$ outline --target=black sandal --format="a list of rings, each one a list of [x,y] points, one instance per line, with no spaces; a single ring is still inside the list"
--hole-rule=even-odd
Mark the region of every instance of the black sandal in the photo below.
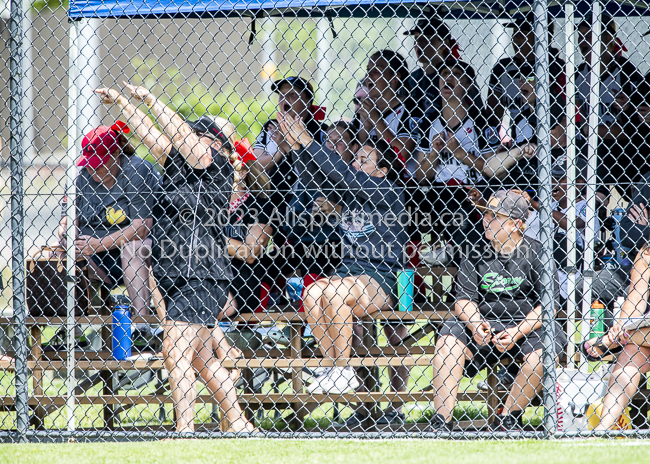
[[[595,362],[604,360],[602,359],[609,355],[615,355],[623,350],[623,346],[619,345],[613,348],[609,348],[602,343],[605,335],[597,337],[594,343],[590,343],[591,347],[599,350],[602,354],[599,356],[594,356],[589,353],[585,347],[585,343],[589,343],[589,340],[581,342],[579,345],[580,351],[587,359],[589,361]]]

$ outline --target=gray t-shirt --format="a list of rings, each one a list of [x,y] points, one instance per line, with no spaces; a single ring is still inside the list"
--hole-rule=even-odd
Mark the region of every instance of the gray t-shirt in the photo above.
[[[522,242],[513,253],[506,255],[498,253],[489,245],[478,259],[472,253],[461,262],[457,278],[457,300],[469,300],[477,304],[481,314],[485,319],[504,323],[521,322],[533,309],[541,304],[542,283],[541,278],[543,264],[540,258],[541,243],[524,235]],[[559,308],[559,288],[555,263],[552,258],[549,264],[552,268],[555,308]]]
[[[115,182],[111,188],[106,188],[103,183],[95,181],[85,168],[81,169],[76,181],[77,194],[76,201],[77,213],[81,234],[97,237],[103,237],[118,231],[131,224],[132,220],[152,218],[152,211],[154,203],[154,193],[157,189],[159,184],[159,175],[154,169],[152,164],[136,156],[120,156],[120,168]]]

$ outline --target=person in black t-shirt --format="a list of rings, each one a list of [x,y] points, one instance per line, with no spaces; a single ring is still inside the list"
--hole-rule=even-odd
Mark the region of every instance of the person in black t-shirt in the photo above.
[[[439,104],[438,69],[441,64],[451,58],[459,59],[459,48],[456,42],[452,37],[449,29],[443,21],[433,15],[419,20],[414,28],[403,33],[406,35],[413,35],[415,42],[415,51],[418,61],[423,66],[411,74],[408,84],[410,95],[417,105],[423,117],[432,121],[440,110]]]
[[[521,73],[520,69],[527,63],[533,70],[535,64],[534,47],[535,42],[534,31],[534,14],[531,10],[526,16],[516,18],[506,26],[513,29],[512,41],[515,52],[514,56],[500,60],[494,67],[489,79],[488,103],[487,108],[493,111],[489,118],[490,126],[497,127],[503,121],[506,109],[513,120],[521,110],[525,109],[519,90],[518,80]],[[563,60],[559,58],[560,51],[550,46],[549,53],[549,69],[551,90],[551,94],[561,94],[566,83],[565,64]],[[554,29],[552,18],[549,18],[549,36],[552,36]]]
[[[522,429],[521,418],[525,408],[540,389],[543,372],[542,357],[542,286],[541,277],[544,264],[540,259],[541,243],[523,235],[530,207],[529,200],[518,190],[500,190],[491,197],[484,209],[483,224],[486,239],[491,245],[482,250],[477,249],[462,262],[457,277],[457,290],[455,308],[456,318],[445,322],[439,333],[433,364],[436,374],[432,385],[436,394],[434,401],[436,411],[431,424],[435,431],[450,431],[457,392],[462,376],[473,377],[487,365],[493,364],[501,358],[507,358],[522,363],[522,367],[510,391],[502,412],[489,427],[495,432]],[[555,351],[560,354],[566,342],[566,336],[556,321],[555,326]],[[552,269],[555,309],[559,306],[558,283],[553,260],[550,264]]]
[[[79,230],[75,243],[81,255],[86,256],[92,279],[99,281],[110,290],[121,284],[125,284],[134,313],[142,317],[148,317],[151,294],[149,283],[152,241],[150,235],[153,225],[154,192],[158,191],[160,180],[151,163],[135,155],[135,150],[128,142],[125,135],[131,130],[121,120],[110,127],[100,126],[90,131],[82,141],[83,154],[77,163],[81,168],[76,181],[76,218],[75,223]],[[148,324],[137,324],[133,331],[134,348],[149,348],[148,341],[153,334]],[[63,215],[59,227],[59,237],[64,245],[68,215]]]
[[[165,306],[163,353],[169,376],[176,413],[176,430],[181,433],[194,431],[194,416],[193,399],[196,395],[196,372],[219,403],[230,423],[230,432],[255,431],[242,413],[232,378],[213,353],[228,348],[224,334],[216,323],[220,313],[233,303],[229,282],[233,277],[229,259],[224,252],[225,240],[220,218],[232,191],[233,183],[239,180],[236,171],[242,168],[236,152],[237,144],[234,126],[221,118],[203,117],[193,122],[186,121],[159,100],[146,88],[124,83],[133,98],[146,104],[164,133],[160,132],[153,121],[115,89],[102,89],[104,103],[117,105],[144,144],[164,170],[162,188],[154,208],[154,231],[153,272]]]
[[[624,147],[628,140],[628,134],[624,131],[625,117],[622,110],[629,105],[630,97],[643,80],[642,76],[634,65],[623,54],[625,48],[616,35],[616,23],[612,17],[603,14],[602,20],[603,28],[599,50],[601,62],[600,75],[600,91],[598,109],[598,130],[599,142],[597,146],[599,165],[607,168],[599,170],[604,184],[608,186],[614,186],[622,196],[628,196],[631,183],[638,173],[638,168],[624,159]],[[576,72],[576,102],[581,119],[581,131],[584,137],[589,138],[589,118],[590,112],[589,103],[592,86],[590,82],[592,44],[591,19],[587,18],[578,25],[580,43],[579,48],[584,60]]]

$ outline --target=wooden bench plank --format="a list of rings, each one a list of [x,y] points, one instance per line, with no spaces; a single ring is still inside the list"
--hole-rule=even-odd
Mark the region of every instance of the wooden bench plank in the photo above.
[[[293,359],[289,358],[267,359],[254,358],[250,359],[227,360],[222,362],[223,366],[229,369],[238,368],[258,368],[299,369],[305,367],[311,368],[324,367],[331,367],[335,364],[330,360],[310,358],[297,358]],[[421,354],[423,355],[409,356],[373,357],[354,357],[349,360],[349,365],[353,367],[383,367],[392,366],[396,367],[403,366],[431,366],[433,355]]]
[[[371,319],[388,320],[424,320],[441,321],[450,317],[454,304],[447,302],[434,303],[424,302],[415,304],[418,309],[413,311],[385,311],[373,315]],[[233,322],[262,323],[262,322],[291,323],[305,322],[306,318],[305,312],[298,312],[296,306],[284,307],[276,307],[277,311],[270,311],[259,313],[251,313],[241,314],[229,321]],[[98,316],[80,316],[75,318],[76,323],[80,325],[112,325],[112,315]],[[58,317],[48,318],[36,318],[28,317],[26,321],[27,326],[42,325],[60,326],[66,324],[66,319]],[[146,317],[135,317],[131,320],[133,324],[147,323],[155,325],[162,323],[156,315]],[[13,325],[13,318],[0,317],[0,325]]]

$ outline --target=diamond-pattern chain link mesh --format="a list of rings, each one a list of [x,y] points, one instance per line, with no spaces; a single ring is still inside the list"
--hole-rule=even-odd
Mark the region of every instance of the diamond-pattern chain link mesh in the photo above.
[[[6,439],[49,436],[127,437],[221,436],[225,433],[308,436],[538,437],[601,434],[647,434],[648,424],[650,233],[650,91],[646,9],[613,2],[574,7],[516,2],[512,11],[480,1],[418,5],[390,2],[313,10],[292,2],[288,9],[136,14],[119,2],[108,19],[97,12],[69,23],[66,2],[0,3],[3,60],[22,68],[21,79],[12,79],[7,65],[0,81],[3,120],[20,121],[20,131],[1,128],[2,174],[0,365],[0,436]],[[72,4],[71,15],[78,15],[83,4]]]

